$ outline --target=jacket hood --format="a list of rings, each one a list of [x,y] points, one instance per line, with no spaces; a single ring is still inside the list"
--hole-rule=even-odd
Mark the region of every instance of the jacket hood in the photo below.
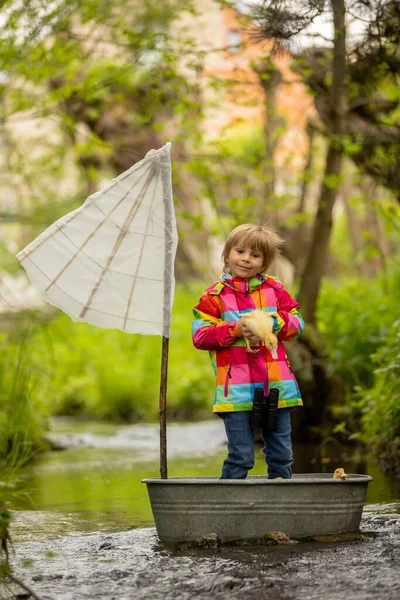
[[[265,281],[265,277],[261,275],[258,275],[249,279],[243,279],[239,277],[234,277],[229,273],[223,273],[219,279],[219,282],[235,291],[236,292],[245,294],[253,291],[259,288],[261,284]]]

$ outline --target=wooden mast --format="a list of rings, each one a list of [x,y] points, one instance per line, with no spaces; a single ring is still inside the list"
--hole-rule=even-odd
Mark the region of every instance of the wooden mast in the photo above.
[[[175,229],[175,221],[172,192],[172,182],[170,148],[171,144],[167,143],[165,150],[160,157],[161,176],[163,191],[164,213],[165,251],[164,276],[163,330],[162,343],[161,372],[160,381],[159,409],[160,421],[160,475],[162,479],[168,479],[167,458],[167,417],[166,413],[167,401],[167,385],[169,341],[172,312],[172,291],[174,280],[174,249],[173,229]]]

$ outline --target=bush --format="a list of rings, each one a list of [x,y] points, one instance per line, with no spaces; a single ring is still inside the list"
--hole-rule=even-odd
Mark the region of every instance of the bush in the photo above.
[[[30,340],[28,335],[23,343],[13,344],[3,335],[0,339],[0,473],[3,473],[11,455],[15,464],[27,461],[42,445],[43,434],[47,426],[47,411],[44,404],[36,393],[38,374],[31,370],[28,353],[28,349]]]
[[[400,464],[400,391],[399,387],[400,375],[400,318],[390,330],[384,345],[374,354],[372,358],[376,366],[374,373],[374,384],[369,390],[360,389],[358,407],[362,413],[363,440],[369,445],[374,452],[384,459],[387,468],[393,469]]]
[[[374,365],[371,357],[384,342],[398,312],[398,296],[395,292],[399,287],[399,281],[392,279],[392,293],[388,294],[384,291],[380,282],[358,278],[353,278],[340,282],[333,280],[326,280],[322,288],[318,304],[317,320],[319,329],[323,333],[328,351],[328,367],[331,373],[341,377],[351,393],[355,386],[370,387],[374,381]]]
[[[157,336],[130,335],[117,330],[104,330],[82,323],[76,323],[60,312],[53,321],[36,327],[28,351],[30,371],[42,374],[35,390],[35,397],[42,399],[51,414],[122,421],[157,420],[159,412],[158,404],[160,381],[161,355],[161,338]],[[208,414],[211,410],[214,382],[212,371],[207,352],[200,352],[193,347],[191,339],[192,307],[197,301],[205,285],[199,284],[192,286],[177,286],[173,313],[169,354],[168,393],[168,412],[174,419],[190,419]]]
[[[320,329],[324,334],[328,352],[329,370],[345,382],[347,393],[347,402],[352,414],[352,419],[358,420],[360,428],[359,436],[383,462],[385,469],[398,469],[400,464],[400,393],[398,387],[400,375],[400,324],[398,303],[400,284],[400,277],[396,275],[390,279],[390,293],[384,292],[380,282],[355,278],[340,284],[332,281],[325,282],[320,298],[318,316]]]

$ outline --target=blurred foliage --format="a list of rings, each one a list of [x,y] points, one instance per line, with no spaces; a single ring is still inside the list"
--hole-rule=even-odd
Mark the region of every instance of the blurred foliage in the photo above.
[[[318,325],[324,336],[328,353],[328,366],[330,373],[339,376],[345,383],[349,392],[353,392],[354,386],[359,385],[366,387],[372,386],[374,381],[374,369],[371,357],[384,342],[393,323],[399,313],[400,279],[397,274],[390,277],[390,294],[386,293],[382,285],[382,280],[372,280],[354,276],[343,280],[325,280],[321,293],[318,311]]]
[[[44,448],[43,436],[46,423],[47,412],[44,405],[38,397],[34,398],[37,378],[31,369],[27,355],[27,336],[22,332],[19,342],[13,345],[5,335],[0,335],[0,580],[5,577],[12,578],[12,569],[9,563],[9,557],[11,540],[10,533],[10,525],[12,517],[12,510],[23,497],[27,504],[29,500],[28,487],[20,472],[22,467],[33,458],[36,452]]]
[[[191,58],[190,70],[196,74],[199,65],[196,51],[189,36],[171,36],[170,27],[185,12],[194,12],[192,1],[183,5],[176,0],[168,0],[160,4],[154,0],[138,0],[103,2],[61,0],[55,5],[37,5],[30,3],[28,11],[23,10],[19,3],[10,0],[3,3],[3,25],[0,35],[0,66],[3,84],[0,99],[1,138],[4,143],[4,163],[0,164],[6,175],[3,185],[10,188],[12,212],[0,216],[7,222],[16,220],[34,227],[37,231],[77,206],[77,200],[89,194],[100,181],[128,168],[150,149],[164,143],[164,128],[169,124],[166,140],[196,139],[200,110],[197,97],[196,75],[188,82],[178,71],[177,62],[183,55]]]
[[[26,462],[32,454],[42,446],[43,431],[47,418],[47,410],[43,400],[37,392],[42,378],[43,369],[32,369],[32,359],[29,346],[31,342],[29,331],[24,329],[14,336],[1,335],[0,341],[0,473],[4,474],[6,470],[5,463],[1,461],[8,461],[12,458],[10,469],[21,462]]]
[[[11,409],[16,396],[24,406],[27,423],[24,428],[27,439],[34,445],[41,437],[46,414],[61,415],[74,415],[80,417],[134,422],[144,420],[156,420],[158,416],[158,406],[161,351],[161,339],[157,336],[128,335],[117,330],[103,330],[83,323],[77,324],[64,314],[59,314],[54,320],[32,323],[22,340],[18,333],[23,325],[17,321],[17,330],[2,340],[9,350],[1,355],[1,367],[5,374],[1,381],[0,393],[6,400],[0,409],[0,419],[16,418]],[[213,377],[208,362],[208,353],[198,353],[191,344],[191,309],[202,291],[203,286],[193,286],[178,286],[174,305],[169,358],[168,399],[168,409],[170,416],[176,419],[191,419],[201,416],[209,409],[213,388]],[[24,358],[13,372],[10,367],[22,347]],[[7,428],[0,428],[1,432],[14,429],[10,422]],[[8,441],[0,435],[3,445]]]
[[[213,235],[225,238],[231,229],[242,223],[251,222],[264,222],[277,223],[278,217],[281,225],[284,217],[285,225],[291,220],[296,220],[295,213],[297,203],[295,194],[298,184],[298,179],[303,176],[290,167],[291,153],[287,154],[287,163],[276,168],[277,176],[280,184],[271,196],[265,193],[265,167],[267,161],[264,136],[262,124],[240,123],[230,127],[217,138],[209,140],[204,144],[202,153],[192,155],[186,166],[201,184],[201,189],[211,209],[208,218],[212,226],[211,231]]]
[[[376,456],[381,459],[385,469],[398,469],[400,462],[400,407],[398,387],[400,362],[399,348],[400,316],[399,302],[400,296],[400,278],[397,270],[389,278],[389,294],[385,289],[386,281],[381,277],[374,280],[354,276],[343,281],[333,280],[326,280],[322,288],[318,312],[318,322],[325,339],[328,354],[327,363],[331,376],[338,376],[344,383],[345,397],[341,400],[347,408],[347,417],[353,427],[358,425],[356,436],[366,443]],[[346,414],[346,410],[341,409],[341,414]]]
[[[399,463],[400,445],[400,391],[399,387],[400,375],[400,318],[389,326],[387,337],[372,358],[374,369],[374,376],[373,385],[366,389],[359,386],[355,405],[362,413],[361,421],[363,433],[362,438],[382,461],[385,469],[396,471],[400,473]]]
[[[393,0],[387,1],[368,3],[368,10],[363,2],[345,6],[348,13],[347,25],[349,37],[353,41],[347,44],[346,68],[347,106],[343,123],[342,150],[360,168],[360,172],[368,175],[391,190],[399,198],[400,180],[397,167],[399,151],[400,114],[399,110],[400,90],[399,86],[400,64],[398,49],[399,44],[400,16],[399,3]],[[332,116],[331,103],[327,101],[333,81],[332,49],[326,44],[317,44],[296,52],[292,67],[301,77],[314,97],[316,110],[325,128],[325,134],[329,135]],[[295,37],[309,19],[313,20],[320,9],[327,9],[326,4],[307,0],[287,10],[289,3],[277,3],[273,18],[271,12],[271,3],[263,3],[255,9],[255,15],[261,18],[262,23],[272,37],[283,37],[280,42],[288,46],[290,38]],[[356,40],[349,21],[363,23]],[[339,181],[329,177],[326,183],[334,188]],[[307,16],[303,22],[301,13],[308,5]]]

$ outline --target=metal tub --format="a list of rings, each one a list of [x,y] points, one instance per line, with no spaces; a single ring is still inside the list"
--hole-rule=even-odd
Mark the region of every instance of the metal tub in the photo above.
[[[251,476],[244,480],[221,480],[217,477],[175,477],[167,479],[145,479],[158,536],[162,542],[172,543],[189,542],[210,533],[216,533],[222,542],[241,540],[259,540],[269,531],[280,531],[290,537],[299,538],[316,535],[358,532],[368,484],[373,479],[366,475],[352,474],[345,480],[334,480],[331,474],[316,474],[295,474],[291,480],[269,480],[262,476]]]

